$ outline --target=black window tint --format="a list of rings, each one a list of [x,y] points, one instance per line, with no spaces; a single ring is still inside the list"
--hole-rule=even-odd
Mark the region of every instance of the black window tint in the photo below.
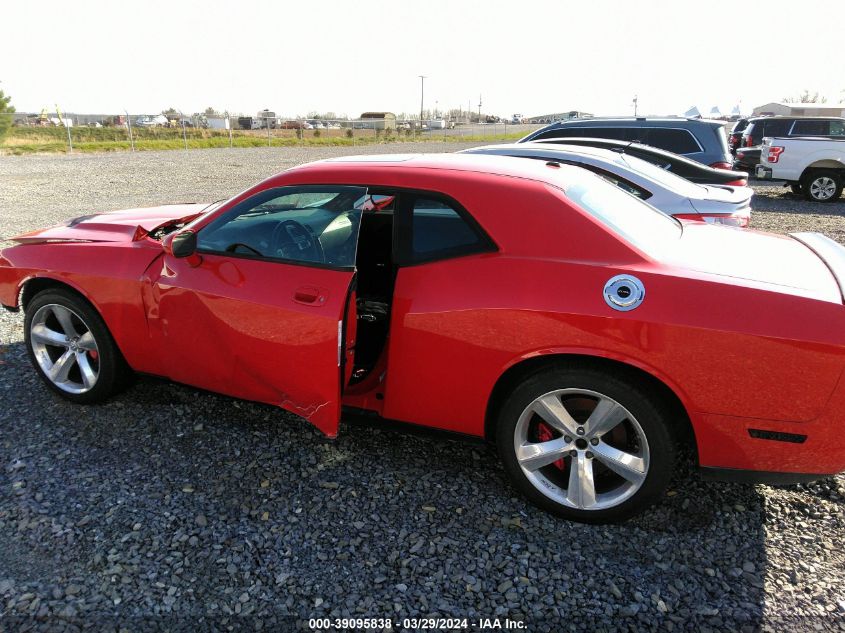
[[[198,232],[198,249],[207,252],[254,258],[343,267],[354,266],[358,231],[362,208],[370,199],[365,188],[349,186],[303,186],[275,188],[263,191],[238,204]]]
[[[836,120],[830,122],[830,136],[845,136],[845,122]]]
[[[583,136],[582,130],[574,127],[566,127],[553,129],[542,132],[532,139],[533,140],[552,138],[562,138]]]
[[[801,136],[826,136],[830,134],[830,122],[822,120],[797,120],[793,126],[791,134]]]
[[[756,144],[761,144],[763,136],[783,136],[788,134],[793,122],[789,120],[774,119],[762,121],[762,127],[763,128],[754,133]]]
[[[412,213],[411,248],[415,262],[485,250],[488,244],[476,230],[448,203],[436,199],[419,196],[414,199]]]
[[[700,147],[691,133],[687,130],[681,129],[659,128],[649,128],[646,132],[646,144],[679,154],[687,154],[701,151]]]

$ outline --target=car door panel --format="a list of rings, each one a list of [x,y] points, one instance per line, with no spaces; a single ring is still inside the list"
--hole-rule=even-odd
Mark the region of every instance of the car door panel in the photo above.
[[[157,332],[165,355],[168,377],[176,381],[241,398],[277,405],[307,419],[329,436],[337,435],[340,402],[339,341],[349,288],[354,273],[350,270],[339,270],[203,253],[201,265],[193,267],[185,260],[166,255],[160,275],[150,279],[155,324],[151,323],[151,331]]]

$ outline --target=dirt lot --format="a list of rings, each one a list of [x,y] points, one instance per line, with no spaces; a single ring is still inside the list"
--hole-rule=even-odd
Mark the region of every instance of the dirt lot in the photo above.
[[[558,521],[517,499],[494,455],[485,446],[346,421],[337,440],[328,441],[304,422],[278,410],[144,378],[106,406],[74,407],[48,394],[24,357],[21,315],[1,313],[0,330],[0,632],[35,623],[38,628],[74,630],[84,624],[136,630],[165,626],[171,630],[286,630],[315,616],[404,618],[428,615],[525,619],[529,631],[678,629],[745,630],[845,629],[845,476],[786,488],[704,483],[692,472],[675,484],[662,505],[621,526],[588,526]],[[103,155],[0,157],[0,238],[90,212],[176,201],[211,201],[229,196],[282,169],[331,155],[362,153],[362,148],[279,148]],[[845,202],[825,205],[799,200],[778,187],[757,186],[752,226],[773,231],[821,231],[845,244]],[[451,151],[465,144],[390,145],[389,151]]]

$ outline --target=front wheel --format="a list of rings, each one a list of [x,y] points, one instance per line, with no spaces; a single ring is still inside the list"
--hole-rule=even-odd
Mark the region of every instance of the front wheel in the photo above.
[[[839,198],[842,192],[843,186],[843,181],[841,176],[836,171],[828,170],[814,170],[802,179],[801,186],[803,193],[808,200],[819,202],[831,202]]]
[[[104,400],[124,386],[130,374],[130,370],[101,317],[89,303],[73,292],[58,288],[43,291],[35,296],[26,308],[25,329],[25,343],[31,362],[45,383],[54,391],[68,400],[79,403],[92,403]]]
[[[604,523],[624,520],[644,509],[660,497],[672,476],[676,452],[664,407],[656,398],[612,374],[590,368],[562,368],[531,376],[517,387],[499,412],[496,439],[498,450],[512,482],[534,504],[566,519],[590,523]]]

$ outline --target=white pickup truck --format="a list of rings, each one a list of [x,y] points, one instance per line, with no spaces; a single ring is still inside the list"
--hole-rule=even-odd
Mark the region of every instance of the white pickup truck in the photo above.
[[[832,202],[840,197],[845,179],[845,140],[837,140],[826,138],[792,137],[788,138],[776,137],[765,137],[762,142],[760,161],[755,170],[756,177],[760,179],[783,180],[791,187],[794,193],[803,195],[809,200],[821,202]]]

